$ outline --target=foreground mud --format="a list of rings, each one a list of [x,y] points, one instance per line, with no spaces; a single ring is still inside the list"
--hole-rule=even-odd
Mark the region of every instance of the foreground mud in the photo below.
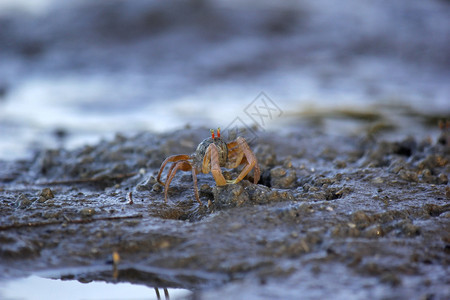
[[[160,287],[181,287],[191,289],[202,299],[215,299],[225,293],[234,298],[285,298],[294,297],[319,298],[332,295],[337,298],[443,299],[449,297],[450,193],[448,178],[450,171],[450,149],[448,136],[444,132],[439,140],[434,138],[401,136],[392,141],[384,141],[368,133],[343,136],[331,135],[300,125],[278,134],[260,132],[257,139],[251,146],[260,162],[262,177],[257,186],[245,180],[235,185],[216,187],[210,174],[199,176],[200,206],[194,196],[190,172],[179,172],[170,186],[168,204],[164,202],[163,188],[154,180],[161,162],[169,155],[181,153],[190,154],[209,132],[206,128],[190,128],[163,135],[145,133],[132,137],[117,135],[115,139],[72,151],[60,150],[42,150],[30,161],[0,162],[0,273],[2,277],[16,277],[38,272],[62,279],[124,281]],[[120,263],[114,268],[112,261],[114,251],[120,255]],[[235,179],[237,170],[228,170],[224,175]]]

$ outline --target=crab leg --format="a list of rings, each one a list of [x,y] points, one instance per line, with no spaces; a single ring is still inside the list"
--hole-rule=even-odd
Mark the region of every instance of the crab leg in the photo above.
[[[179,161],[177,162],[172,163],[172,164],[169,169],[167,173],[166,180],[167,183],[167,179],[168,180],[170,176],[173,171],[174,167],[176,166]],[[166,184],[161,182],[159,182],[164,185]]]
[[[226,182],[232,184],[240,182],[253,168],[254,170],[254,182],[255,184],[259,181],[260,177],[260,171],[259,166],[257,162],[257,160],[244,138],[240,137],[239,136],[236,140],[239,146],[239,149],[244,153],[247,164],[236,179],[231,181]],[[243,162],[244,158],[243,156],[242,160]]]
[[[210,168],[210,170],[215,180],[217,186],[222,186],[227,184],[227,183],[222,173],[219,162],[219,156],[217,148],[215,144],[210,144],[207,149],[203,160],[202,168],[202,172],[204,173],[208,173]]]
[[[202,204],[199,198],[199,195],[197,181],[197,174],[195,168],[192,168],[192,173],[194,189],[194,193],[197,201],[201,204]]]
[[[167,202],[168,192],[168,190],[170,183],[178,170],[186,171],[190,171],[192,168],[192,167],[188,161],[184,160],[176,162],[176,163],[172,171],[166,181],[165,186],[165,202]]]
[[[225,166],[225,167],[229,169],[233,169],[246,162],[244,160],[243,162],[244,154],[240,149],[236,141],[234,141],[227,144],[228,150],[228,160]]]
[[[177,170],[174,171],[174,169],[178,164],[186,162],[187,163],[190,165],[188,161],[180,161],[173,163],[169,169],[167,176],[166,182],[171,182]],[[191,166],[194,186],[194,193],[197,201],[201,204],[202,204],[199,198],[199,195],[197,181],[197,174],[195,168],[192,168]],[[177,168],[184,171],[188,171],[188,167],[187,169]],[[167,203],[167,196],[165,196],[165,200]],[[173,173],[173,176],[170,175]],[[169,188],[165,189],[166,190]],[[170,177],[170,181],[169,179]]]
[[[160,180],[160,178],[162,173],[165,167],[168,162],[174,162],[182,160],[187,160],[191,157],[188,155],[174,155],[165,159],[161,166],[157,176],[157,182],[158,182],[163,185],[165,184]]]

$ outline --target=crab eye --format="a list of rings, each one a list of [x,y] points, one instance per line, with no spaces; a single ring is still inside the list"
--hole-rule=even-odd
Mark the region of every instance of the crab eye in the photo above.
[[[220,127],[218,127],[217,132],[217,137],[220,138]]]
[[[213,140],[215,137],[214,130],[212,129],[210,129],[211,135]]]

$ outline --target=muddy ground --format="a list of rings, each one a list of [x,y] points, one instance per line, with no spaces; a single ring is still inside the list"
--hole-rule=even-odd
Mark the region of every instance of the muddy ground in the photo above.
[[[437,138],[438,128],[429,128],[429,136],[401,136],[387,142],[371,130],[362,130],[359,134],[331,135],[320,126],[299,124],[276,133],[258,132],[251,145],[260,163],[262,178],[256,186],[246,179],[235,185],[216,187],[210,174],[199,176],[200,206],[195,199],[190,172],[179,172],[170,186],[168,204],[164,202],[163,187],[154,181],[161,162],[168,155],[193,152],[199,142],[210,134],[208,128],[189,128],[164,134],[144,133],[133,136],[116,135],[114,139],[73,150],[40,150],[32,160],[0,162],[0,274],[3,279],[37,273],[62,279],[122,281],[161,287],[180,287],[194,290],[193,299],[216,299],[224,295],[237,299],[309,298],[444,299],[449,297],[450,209],[449,198],[450,151],[448,132]],[[116,268],[111,264],[114,251],[122,258]],[[228,169],[226,176],[234,179],[237,171]]]

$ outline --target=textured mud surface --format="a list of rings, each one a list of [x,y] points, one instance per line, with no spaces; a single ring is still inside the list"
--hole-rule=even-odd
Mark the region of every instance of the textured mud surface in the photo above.
[[[0,274],[4,277],[14,277],[42,271],[64,279],[123,281],[162,287],[181,287],[191,289],[203,299],[215,298],[226,293],[234,298],[286,298],[301,295],[305,297],[320,297],[332,295],[336,297],[443,299],[449,296],[450,194],[448,179],[450,172],[450,148],[445,133],[440,139],[423,137],[401,137],[389,142],[366,133],[344,136],[330,135],[309,126],[298,125],[279,134],[259,132],[257,140],[251,146],[260,162],[262,177],[257,186],[245,180],[235,185],[216,187],[210,174],[199,176],[201,206],[195,200],[190,172],[179,172],[171,184],[168,204],[164,202],[163,188],[154,179],[164,157],[179,153],[192,153],[196,146],[210,132],[205,128],[190,128],[162,135],[143,133],[133,137],[117,136],[112,140],[74,150],[43,150],[30,161],[0,162]],[[115,250],[122,258],[116,269],[112,266],[112,254]],[[233,179],[236,175],[236,170],[229,170],[224,173]]]

